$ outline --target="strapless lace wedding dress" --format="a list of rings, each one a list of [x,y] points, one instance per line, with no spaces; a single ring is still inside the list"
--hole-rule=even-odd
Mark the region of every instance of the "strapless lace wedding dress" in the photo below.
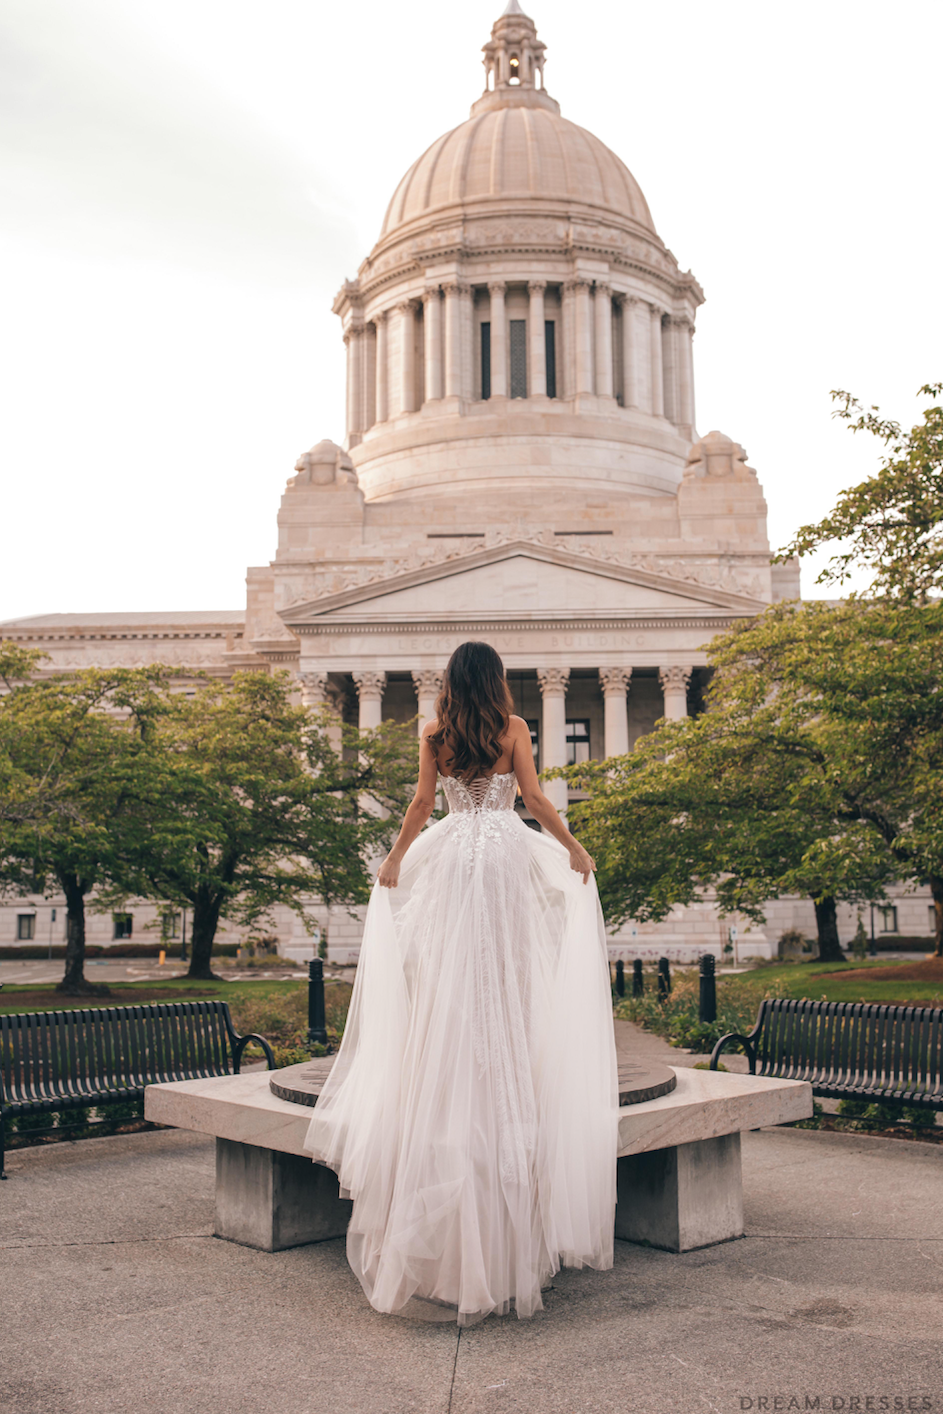
[[[514,810],[516,777],[506,772],[465,784],[456,777],[441,778],[450,813],[422,831],[405,855],[397,889],[373,888],[343,1042],[310,1122],[304,1148],[338,1173],[341,1195],[354,1199],[347,1239],[348,1261],[378,1311],[470,1324],[493,1312],[529,1317],[543,1306],[541,1289],[561,1266],[610,1268],[613,1260],[618,1107],[618,1086],[606,944],[595,879],[584,885],[562,844],[527,827]]]

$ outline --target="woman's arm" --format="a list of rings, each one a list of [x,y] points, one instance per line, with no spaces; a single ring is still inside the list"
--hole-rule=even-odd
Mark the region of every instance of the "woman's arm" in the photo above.
[[[590,855],[571,833],[556,809],[542,792],[534,763],[530,732],[523,719],[515,717],[511,719],[512,745],[512,765],[524,803],[531,814],[551,835],[568,849],[571,868],[583,875],[583,883],[587,883],[596,866]]]
[[[407,850],[428,820],[435,806],[437,775],[437,762],[435,750],[428,740],[428,735],[436,728],[436,721],[432,720],[425,725],[420,741],[420,760],[419,777],[415,794],[406,812],[400,832],[390,852],[378,870],[377,879],[382,887],[394,888],[398,884],[401,862]]]

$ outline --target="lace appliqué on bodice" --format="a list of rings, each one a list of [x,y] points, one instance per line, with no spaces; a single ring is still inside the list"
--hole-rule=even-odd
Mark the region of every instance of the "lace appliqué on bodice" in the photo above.
[[[467,784],[456,776],[441,776],[443,787],[449,807],[450,814],[484,811],[513,810],[516,794],[516,781],[513,771],[505,773],[494,773],[489,776],[479,776]]]

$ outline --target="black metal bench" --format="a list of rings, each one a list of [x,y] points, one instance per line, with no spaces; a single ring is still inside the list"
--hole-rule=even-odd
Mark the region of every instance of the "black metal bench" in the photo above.
[[[143,1099],[144,1087],[154,1083],[238,1074],[245,1046],[253,1042],[263,1049],[270,1070],[276,1067],[270,1043],[258,1035],[239,1036],[233,1027],[228,1004],[221,1001],[197,1001],[4,1015],[0,1017],[0,1178],[3,1174],[6,1120],[28,1113],[54,1113],[85,1107],[99,1107]]]
[[[786,999],[765,999],[760,1004],[755,1026],[749,1034],[729,1033],[720,1038],[711,1053],[710,1068],[715,1069],[727,1044],[737,1040],[744,1045],[751,1074],[812,1082],[813,1093],[825,1097],[899,1101],[908,1105],[943,1110],[943,1064],[943,1008],[867,1003],[849,1003]]]

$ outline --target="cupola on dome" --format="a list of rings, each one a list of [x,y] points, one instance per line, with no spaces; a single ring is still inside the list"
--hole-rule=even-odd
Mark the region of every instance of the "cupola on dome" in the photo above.
[[[486,91],[473,106],[469,119],[434,142],[401,179],[386,212],[380,242],[412,223],[424,221],[457,206],[470,215],[498,202],[504,211],[517,202],[526,203],[529,209],[595,208],[654,234],[654,223],[641,189],[624,163],[599,138],[560,115],[559,105],[543,88],[544,45],[537,39],[535,23],[511,0],[485,47]]]

